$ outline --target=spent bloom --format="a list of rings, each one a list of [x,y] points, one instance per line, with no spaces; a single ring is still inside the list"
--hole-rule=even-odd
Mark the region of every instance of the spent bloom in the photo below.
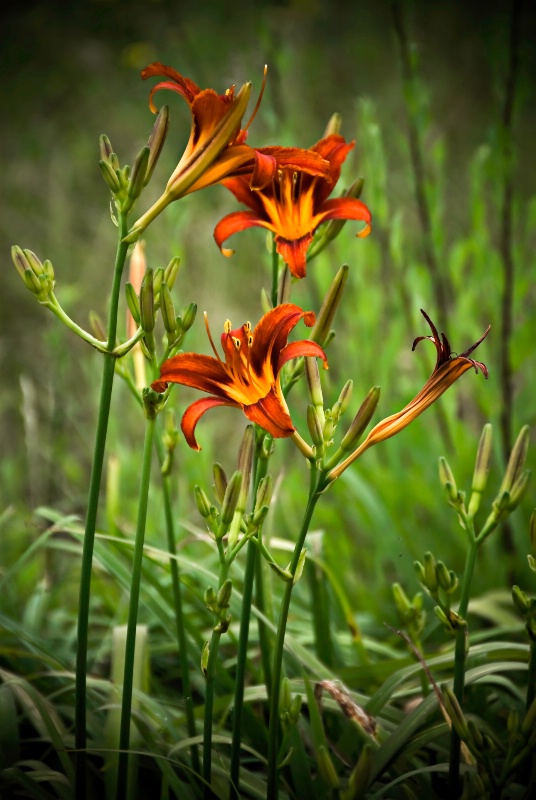
[[[211,89],[201,89],[191,80],[183,76],[173,68],[156,62],[145,68],[141,73],[143,80],[157,76],[167,78],[151,88],[149,99],[151,111],[157,113],[152,97],[158,90],[167,89],[180,94],[188,104],[192,117],[191,133],[186,148],[168,182],[165,191],[159,199],[134,225],[126,240],[134,241],[148,224],[171,202],[187,194],[217,183],[230,176],[248,176],[244,179],[253,188],[261,188],[271,181],[278,167],[287,165],[294,169],[306,169],[315,174],[326,174],[329,166],[320,155],[296,148],[273,147],[253,148],[246,144],[248,129],[258,109],[262,96],[262,89],[250,121],[242,128],[242,121],[251,95],[251,83],[245,83],[237,93],[233,85],[222,95]]]
[[[437,355],[435,367],[431,375],[417,395],[403,409],[379,422],[371,431],[359,447],[344,461],[332,470],[329,476],[332,480],[339,477],[342,472],[368,448],[397,434],[433,403],[456,381],[470,368],[474,368],[476,372],[481,371],[485,378],[489,377],[486,365],[469,357],[489,333],[490,325],[478,340],[464,352],[459,355],[453,354],[448,339],[444,333],[439,334],[434,324],[425,311],[420,309],[431,329],[432,335],[418,337],[413,341],[412,351],[421,340],[431,340],[435,346]]]
[[[225,255],[230,256],[234,251],[223,248],[223,243],[232,235],[249,227],[258,226],[266,228],[274,233],[277,250],[295,277],[302,278],[306,275],[306,255],[316,229],[327,220],[361,220],[367,224],[357,235],[362,238],[369,234],[371,227],[371,214],[366,204],[354,197],[329,198],[340,176],[341,167],[349,152],[353,149],[355,142],[347,142],[340,134],[331,134],[322,139],[309,150],[303,151],[306,160],[312,154],[329,162],[329,171],[324,174],[315,174],[311,168],[306,170],[282,164],[269,183],[253,191],[246,176],[230,177],[222,181],[241,203],[251,210],[234,212],[224,217],[217,225],[214,232],[215,241]]]
[[[214,344],[207,323],[207,332],[215,357],[191,353],[181,353],[167,360],[161,367],[160,379],[151,384],[154,391],[163,392],[171,381],[205,391],[209,396],[196,401],[188,407],[182,418],[181,426],[187,442],[193,449],[200,449],[195,438],[195,427],[201,416],[208,410],[217,406],[228,406],[240,408],[249,420],[259,425],[276,438],[291,437],[295,431],[280,385],[280,372],[286,362],[300,356],[320,357],[327,364],[326,356],[320,345],[310,340],[287,343],[291,331],[302,318],[309,328],[315,323],[314,312],[306,312],[294,304],[283,304],[265,314],[253,331],[249,322],[233,330],[230,321],[226,321],[221,339],[225,361],[221,358]]]

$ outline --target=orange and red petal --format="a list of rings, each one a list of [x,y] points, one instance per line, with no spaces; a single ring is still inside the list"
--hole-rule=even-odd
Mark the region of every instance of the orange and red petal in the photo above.
[[[225,179],[221,182],[227,189],[233,193],[237,201],[245,205],[255,212],[261,217],[267,217],[261,197],[264,195],[273,195],[273,190],[263,192],[253,191],[250,186],[251,177],[246,174]]]
[[[166,77],[171,80],[162,82],[151,89],[149,100],[151,110],[156,113],[157,110],[152,101],[155,92],[161,89],[168,89],[177,92],[183,96],[190,105],[195,97],[201,90],[194,82],[178,73],[174,68],[164,65],[159,62],[154,62],[142,70],[141,75],[142,79],[145,80],[151,77]]]
[[[181,353],[166,360],[162,365],[160,371],[160,378],[151,385],[155,391],[161,391],[161,386],[170,382],[188,386],[224,398],[228,398],[228,390],[232,385],[232,380],[223,363],[214,357],[192,353]]]
[[[236,233],[254,226],[269,227],[269,223],[267,223],[259,217],[257,213],[253,211],[240,211],[231,213],[218,222],[214,230],[214,237],[217,244],[221,251],[227,256],[231,255],[234,251],[223,248],[223,243],[231,236]]]
[[[323,349],[316,342],[309,340],[304,340],[296,342],[290,343],[281,350],[276,371],[277,376],[285,363],[295,358],[303,356],[310,357],[316,357],[321,358],[324,362],[324,366],[327,367],[327,357]]]
[[[227,100],[222,100],[221,96],[211,89],[207,89],[200,92],[194,99],[191,105],[191,109],[195,120],[196,128],[196,134],[194,137],[194,147],[202,146],[207,140],[212,138],[215,130],[223,118],[229,111],[230,105]]]
[[[318,215],[323,217],[322,221],[333,220],[360,220],[366,222],[367,228],[358,234],[360,236],[369,235],[372,219],[371,212],[365,204],[358,199],[349,197],[327,199],[318,209]]]
[[[201,449],[196,440],[195,435],[195,430],[197,423],[203,414],[212,408],[219,406],[228,406],[240,408],[241,406],[233,401],[212,397],[197,400],[187,408],[181,420],[181,428],[188,444],[192,449],[199,450]]]
[[[258,153],[274,158],[278,169],[287,169],[304,173],[314,176],[328,176],[330,171],[330,164],[322,154],[317,152],[313,149],[309,149],[293,147],[269,146],[256,149]]]
[[[275,438],[284,438],[292,435],[295,430],[287,410],[275,388],[273,386],[267,395],[256,403],[251,405],[244,406],[244,413],[250,421],[257,424],[269,433]]]
[[[293,240],[284,239],[277,235],[275,238],[277,251],[281,256],[289,268],[293,276],[300,279],[305,277],[306,273],[306,254],[313,237],[313,233],[308,233],[299,239]]]
[[[318,204],[322,203],[331,193],[340,176],[341,168],[348,154],[355,146],[355,141],[347,142],[343,137],[338,134],[333,134],[317,142],[312,149],[316,152],[329,163],[329,170],[326,181],[318,181],[315,185],[315,199]]]
[[[250,352],[250,363],[252,368],[257,375],[266,374],[268,363],[274,380],[276,376],[280,354],[287,344],[288,337],[291,331],[300,320],[304,319],[306,325],[311,328],[314,323],[315,317],[313,312],[305,312],[298,306],[294,304],[282,304],[266,313],[261,319],[253,331],[253,342]]]

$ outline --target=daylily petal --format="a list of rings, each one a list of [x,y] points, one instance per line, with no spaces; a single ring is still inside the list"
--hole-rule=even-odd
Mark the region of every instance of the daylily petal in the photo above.
[[[164,65],[159,62],[155,62],[142,69],[141,76],[144,81],[150,77],[161,76],[170,78],[170,81],[162,82],[151,89],[149,102],[151,109],[155,114],[157,110],[152,102],[152,98],[155,92],[164,88],[180,93],[190,105],[194,98],[201,90],[194,82],[178,73],[174,68]]]
[[[313,233],[308,233],[299,239],[293,240],[286,240],[276,235],[276,247],[277,251],[282,257],[294,277],[301,279],[306,276],[306,254],[313,237]]]
[[[213,235],[218,246],[224,255],[229,256],[233,254],[234,250],[223,248],[223,244],[231,235],[251,227],[260,226],[266,227],[267,225],[254,211],[239,211],[233,212],[225,217],[216,225]]]
[[[270,156],[276,161],[279,169],[289,169],[295,171],[302,172],[314,176],[325,176],[330,174],[331,167],[329,162],[323,154],[316,152],[314,148],[308,149],[291,147],[271,146],[256,148],[258,153]]]
[[[255,404],[244,407],[244,412],[248,419],[257,424],[269,433],[275,438],[282,438],[290,436],[295,430],[288,412],[286,405],[273,386],[269,393]]]
[[[273,309],[263,316],[253,331],[253,343],[250,355],[250,361],[252,369],[259,374],[263,371],[263,367],[266,362],[270,363],[273,376],[277,378],[278,370],[279,355],[287,343],[290,332],[302,318],[308,327],[313,327],[315,320],[315,315],[311,312],[304,312],[299,306],[292,304],[282,304]]]
[[[299,357],[317,357],[322,359],[326,368],[327,366],[327,357],[324,351],[316,342],[309,340],[301,340],[303,341],[294,342],[286,345],[280,353],[276,373],[278,375],[284,364],[293,359]]]
[[[163,391],[169,382],[178,383],[223,397],[228,397],[227,390],[232,381],[222,362],[213,357],[191,353],[181,353],[166,360],[162,365],[160,371],[160,378],[150,386],[156,391]]]
[[[219,406],[229,406],[241,408],[239,404],[229,400],[224,400],[219,398],[207,397],[196,401],[187,408],[181,420],[181,428],[188,444],[191,448],[199,451],[201,449],[196,440],[195,435],[195,430],[197,423],[202,415],[210,409]]]
[[[361,200],[354,198],[345,197],[326,200],[319,209],[319,215],[324,216],[322,221],[333,220],[361,220],[367,222],[366,235],[370,232],[370,227],[372,219],[371,214],[367,206]],[[363,230],[357,235],[363,238]]]

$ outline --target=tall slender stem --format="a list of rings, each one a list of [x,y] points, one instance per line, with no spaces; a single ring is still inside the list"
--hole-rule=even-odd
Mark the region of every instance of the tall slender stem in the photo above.
[[[168,549],[171,555],[170,562],[173,601],[181,670],[183,694],[185,706],[188,735],[192,738],[196,736],[196,729],[193,703],[190,680],[188,650],[188,644],[185,630],[181,588],[179,574],[179,566],[175,557],[177,553],[176,541],[168,477],[162,474],[162,488]],[[200,775],[200,763],[197,745],[193,744],[190,749],[193,769]],[[164,463],[161,440],[156,438],[156,448],[160,464]]]
[[[462,706],[465,678],[465,666],[467,643],[467,626],[466,619],[471,587],[479,546],[475,539],[472,523],[468,532],[469,542],[461,588],[461,593],[458,613],[463,621],[456,634],[455,649],[453,691],[458,701]],[[451,732],[451,740],[449,770],[449,797],[456,799],[459,794],[460,742],[459,737],[453,725]]]
[[[240,749],[246,666],[253,590],[256,569],[257,549],[255,542],[250,540],[247,545],[246,560],[242,597],[241,615],[239,632],[233,713],[231,760],[230,770],[230,799],[239,798]],[[264,437],[262,437],[256,449],[254,460],[254,485],[253,498],[255,498],[260,481],[266,475],[267,465],[267,458],[259,458],[259,452],[262,447]]]
[[[267,788],[267,797],[271,800],[277,800],[278,792],[278,772],[277,768],[278,750],[279,716],[279,705],[284,643],[289,610],[294,581],[290,581],[285,584],[276,636],[274,651],[270,705]],[[312,471],[311,478],[311,487],[308,501],[288,571],[294,576],[297,568],[305,540],[316,504],[320,496],[321,490],[317,477]]]
[[[272,243],[272,276],[271,299],[272,305],[274,309],[277,304],[278,289],[279,271],[279,256],[276,247],[275,237]]]
[[[146,419],[146,425],[140,486],[137,523],[134,548],[125,651],[125,665],[122,695],[118,766],[117,787],[117,800],[125,800],[127,796],[128,770],[132,699],[135,645],[143,554],[150,479],[155,419],[153,415]]]
[[[86,772],[87,714],[86,705],[87,683],[87,660],[90,596],[92,564],[98,506],[115,367],[115,356],[110,352],[115,348],[117,333],[118,306],[122,274],[129,245],[122,241],[128,230],[127,216],[120,213],[118,220],[119,230],[109,314],[107,348],[109,352],[104,355],[104,360],[99,409],[89,490],[85,531],[82,555],[77,633],[76,675],[75,680],[75,747],[77,751],[76,762],[76,780],[75,787],[76,797],[82,800],[86,797]]]

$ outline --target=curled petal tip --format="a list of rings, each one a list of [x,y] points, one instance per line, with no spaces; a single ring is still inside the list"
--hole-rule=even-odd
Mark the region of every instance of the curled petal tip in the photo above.
[[[371,224],[367,224],[362,230],[357,233],[357,237],[360,238],[364,238],[368,237],[371,232],[372,228]]]
[[[221,250],[222,254],[227,257],[231,257],[234,253],[235,252],[234,249],[227,248],[223,248],[222,246]]]

